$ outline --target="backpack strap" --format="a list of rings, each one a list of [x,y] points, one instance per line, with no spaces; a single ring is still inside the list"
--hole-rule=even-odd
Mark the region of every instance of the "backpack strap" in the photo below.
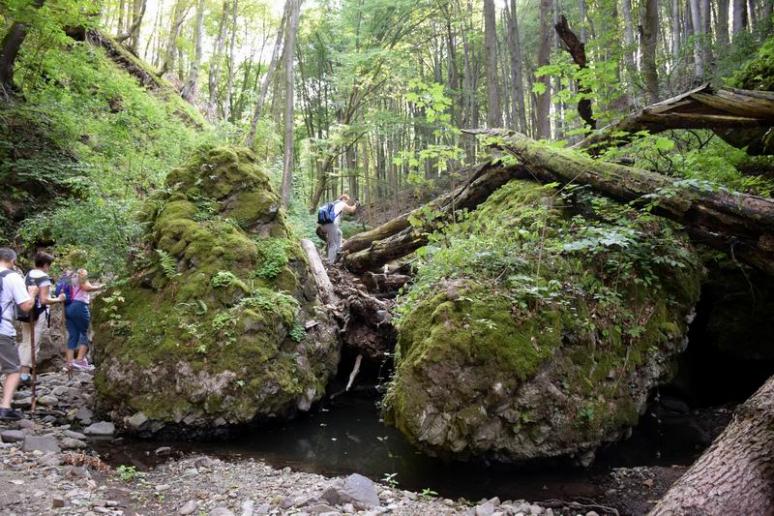
[[[2,294],[4,287],[4,281],[6,277],[12,274],[16,274],[16,271],[11,269],[7,269],[0,272],[0,294]],[[12,298],[10,302],[4,306],[0,306],[0,319],[8,321],[12,323],[14,318],[9,318],[5,316],[6,310],[9,307],[13,308],[14,302]]]

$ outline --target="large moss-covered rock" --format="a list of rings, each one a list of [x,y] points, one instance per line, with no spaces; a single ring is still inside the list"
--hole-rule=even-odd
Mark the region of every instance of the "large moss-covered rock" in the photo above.
[[[396,370],[385,403],[387,419],[419,447],[433,454],[493,457],[502,460],[523,460],[568,455],[586,458],[601,443],[619,438],[637,421],[652,387],[672,372],[673,358],[684,349],[687,326],[699,294],[702,268],[692,247],[671,225],[612,202],[577,191],[571,195],[525,181],[511,181],[464,221],[450,228],[443,237],[423,250],[416,283],[401,300]]]
[[[248,149],[225,147],[199,151],[187,165],[170,173],[165,189],[147,202],[142,216],[146,225],[146,247],[132,263],[134,273],[128,283],[104,294],[95,308],[95,327],[99,365],[96,380],[99,408],[107,412],[120,424],[129,421],[129,430],[154,431],[171,424],[198,430],[266,418],[287,416],[307,408],[324,393],[327,380],[337,365],[339,346],[332,324],[318,305],[314,283],[299,245],[292,238],[277,196]]]

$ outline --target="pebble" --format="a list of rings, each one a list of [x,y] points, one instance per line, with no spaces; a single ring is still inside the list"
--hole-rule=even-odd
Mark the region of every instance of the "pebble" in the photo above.
[[[59,404],[59,400],[56,396],[50,395],[44,395],[37,398],[37,403],[41,405],[51,407],[55,406]]]
[[[82,432],[88,436],[112,436],[115,431],[115,426],[112,422],[100,421],[101,422],[94,423],[86,427]]]
[[[65,498],[59,495],[56,495],[52,497],[52,502],[51,504],[52,508],[60,508],[64,507],[65,503]]]
[[[198,508],[198,504],[196,500],[189,500],[178,510],[178,514],[183,515],[189,515],[193,513]]]
[[[62,449],[79,449],[86,448],[87,444],[83,441],[69,437],[65,437],[60,440],[60,445]]]
[[[227,508],[225,507],[216,507],[209,512],[209,516],[235,516],[233,512]]]
[[[72,439],[82,440],[86,440],[88,438],[85,434],[78,432],[70,430],[64,430],[63,435]]]

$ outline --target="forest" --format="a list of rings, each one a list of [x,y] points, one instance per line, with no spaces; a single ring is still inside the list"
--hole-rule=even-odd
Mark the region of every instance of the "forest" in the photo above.
[[[774,317],[774,0],[0,0],[0,269],[17,267],[37,308],[0,331],[12,350],[0,349],[4,380],[0,419],[0,506],[14,514],[584,514],[774,514]],[[0,297],[23,311],[4,275]],[[78,303],[85,303],[86,330],[74,331]],[[30,277],[41,268],[52,281],[33,289]]]

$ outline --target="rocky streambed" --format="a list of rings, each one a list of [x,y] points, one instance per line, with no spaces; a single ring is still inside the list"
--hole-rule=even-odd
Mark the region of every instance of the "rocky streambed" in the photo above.
[[[442,489],[432,470],[425,470],[427,488],[413,491],[397,488],[388,477],[384,483],[364,466],[368,459],[362,451],[363,470],[349,463],[334,476],[302,471],[305,466],[295,459],[297,467],[282,467],[275,459],[268,463],[237,448],[226,454],[229,444],[221,445],[219,454],[207,453],[205,445],[148,442],[142,449],[114,434],[113,423],[98,420],[92,411],[94,399],[93,376],[78,372],[70,377],[59,371],[39,375],[38,404],[35,414],[29,414],[29,390],[18,391],[15,404],[27,413],[28,419],[13,423],[0,423],[0,511],[4,514],[205,514],[217,515],[284,514],[395,514],[544,515],[643,514],[685,470],[685,466],[617,467],[594,473],[569,473],[566,478],[535,487],[534,504],[514,496],[509,484],[525,483],[529,475],[493,471],[482,483],[483,467],[463,469],[448,467],[458,478],[454,483],[440,482],[450,489]],[[133,447],[136,454],[148,457],[144,464],[118,452]],[[489,484],[478,492],[485,497],[469,495],[462,486]],[[313,448],[322,444],[312,438]],[[353,429],[359,422],[350,418]],[[490,481],[499,475],[501,483]],[[368,473],[371,479],[354,472]],[[277,449],[279,456],[288,450]],[[468,498],[459,498],[465,490]]]

